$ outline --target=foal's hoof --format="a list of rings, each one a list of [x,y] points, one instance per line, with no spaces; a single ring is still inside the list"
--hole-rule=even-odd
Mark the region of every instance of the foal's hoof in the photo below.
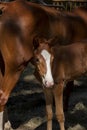
[[[0,91],[0,105],[2,106],[6,104],[8,99],[8,96],[5,94],[6,93],[1,90]]]

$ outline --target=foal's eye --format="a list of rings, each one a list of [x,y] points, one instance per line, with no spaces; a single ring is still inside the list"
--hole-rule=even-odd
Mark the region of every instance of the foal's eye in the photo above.
[[[39,63],[39,59],[37,57],[35,61],[37,62],[35,63]]]

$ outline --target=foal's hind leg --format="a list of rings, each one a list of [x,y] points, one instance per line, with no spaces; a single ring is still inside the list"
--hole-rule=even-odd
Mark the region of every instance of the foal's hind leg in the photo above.
[[[56,117],[58,121],[60,126],[60,130],[65,130],[64,125],[64,118],[63,105],[63,83],[59,83],[58,85],[54,86],[54,88],[53,92],[55,101],[56,113]]]
[[[45,87],[44,91],[46,102],[46,106],[47,120],[47,130],[52,130],[52,122],[53,114],[52,110],[53,100],[53,96],[52,91],[49,87],[48,89],[46,88]]]
[[[74,81],[71,81],[67,83],[65,88],[64,89],[64,93],[63,98],[64,96],[63,101],[64,111],[68,111],[69,100],[72,90],[73,92],[74,85]]]

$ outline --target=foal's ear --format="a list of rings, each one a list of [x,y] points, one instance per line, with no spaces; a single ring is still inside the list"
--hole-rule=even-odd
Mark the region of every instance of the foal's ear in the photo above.
[[[44,39],[44,43],[50,45],[52,44],[50,43],[52,43],[54,38],[49,38],[51,39],[46,40],[48,39]]]
[[[39,46],[39,42],[38,38],[35,38],[33,41],[33,47],[35,51]]]
[[[53,37],[49,39],[36,37],[33,41],[34,51],[38,49],[39,47],[42,48],[46,47],[47,44],[50,48],[52,46],[55,38]]]
[[[38,49],[38,47],[44,43],[46,44],[47,42],[47,40],[43,38],[35,37],[33,41],[34,50]]]
[[[54,36],[56,37],[53,37],[50,39],[48,41],[50,47],[54,47],[56,45],[60,45],[58,41],[58,36]]]
[[[51,46],[50,49],[51,47],[51,52],[54,56],[57,51],[58,47],[59,46],[54,45],[56,46]]]

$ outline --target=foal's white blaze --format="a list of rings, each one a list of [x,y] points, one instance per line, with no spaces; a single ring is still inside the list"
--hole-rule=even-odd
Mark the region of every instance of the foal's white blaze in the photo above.
[[[50,86],[54,85],[54,83],[51,70],[51,63],[50,65],[51,61],[50,63],[51,58],[51,54],[46,50],[42,50],[41,54],[45,60],[46,64],[47,70],[46,74],[44,74],[44,79],[42,76],[43,83],[46,87],[50,87]]]
[[[0,112],[0,130],[3,130],[3,112],[4,111]]]

